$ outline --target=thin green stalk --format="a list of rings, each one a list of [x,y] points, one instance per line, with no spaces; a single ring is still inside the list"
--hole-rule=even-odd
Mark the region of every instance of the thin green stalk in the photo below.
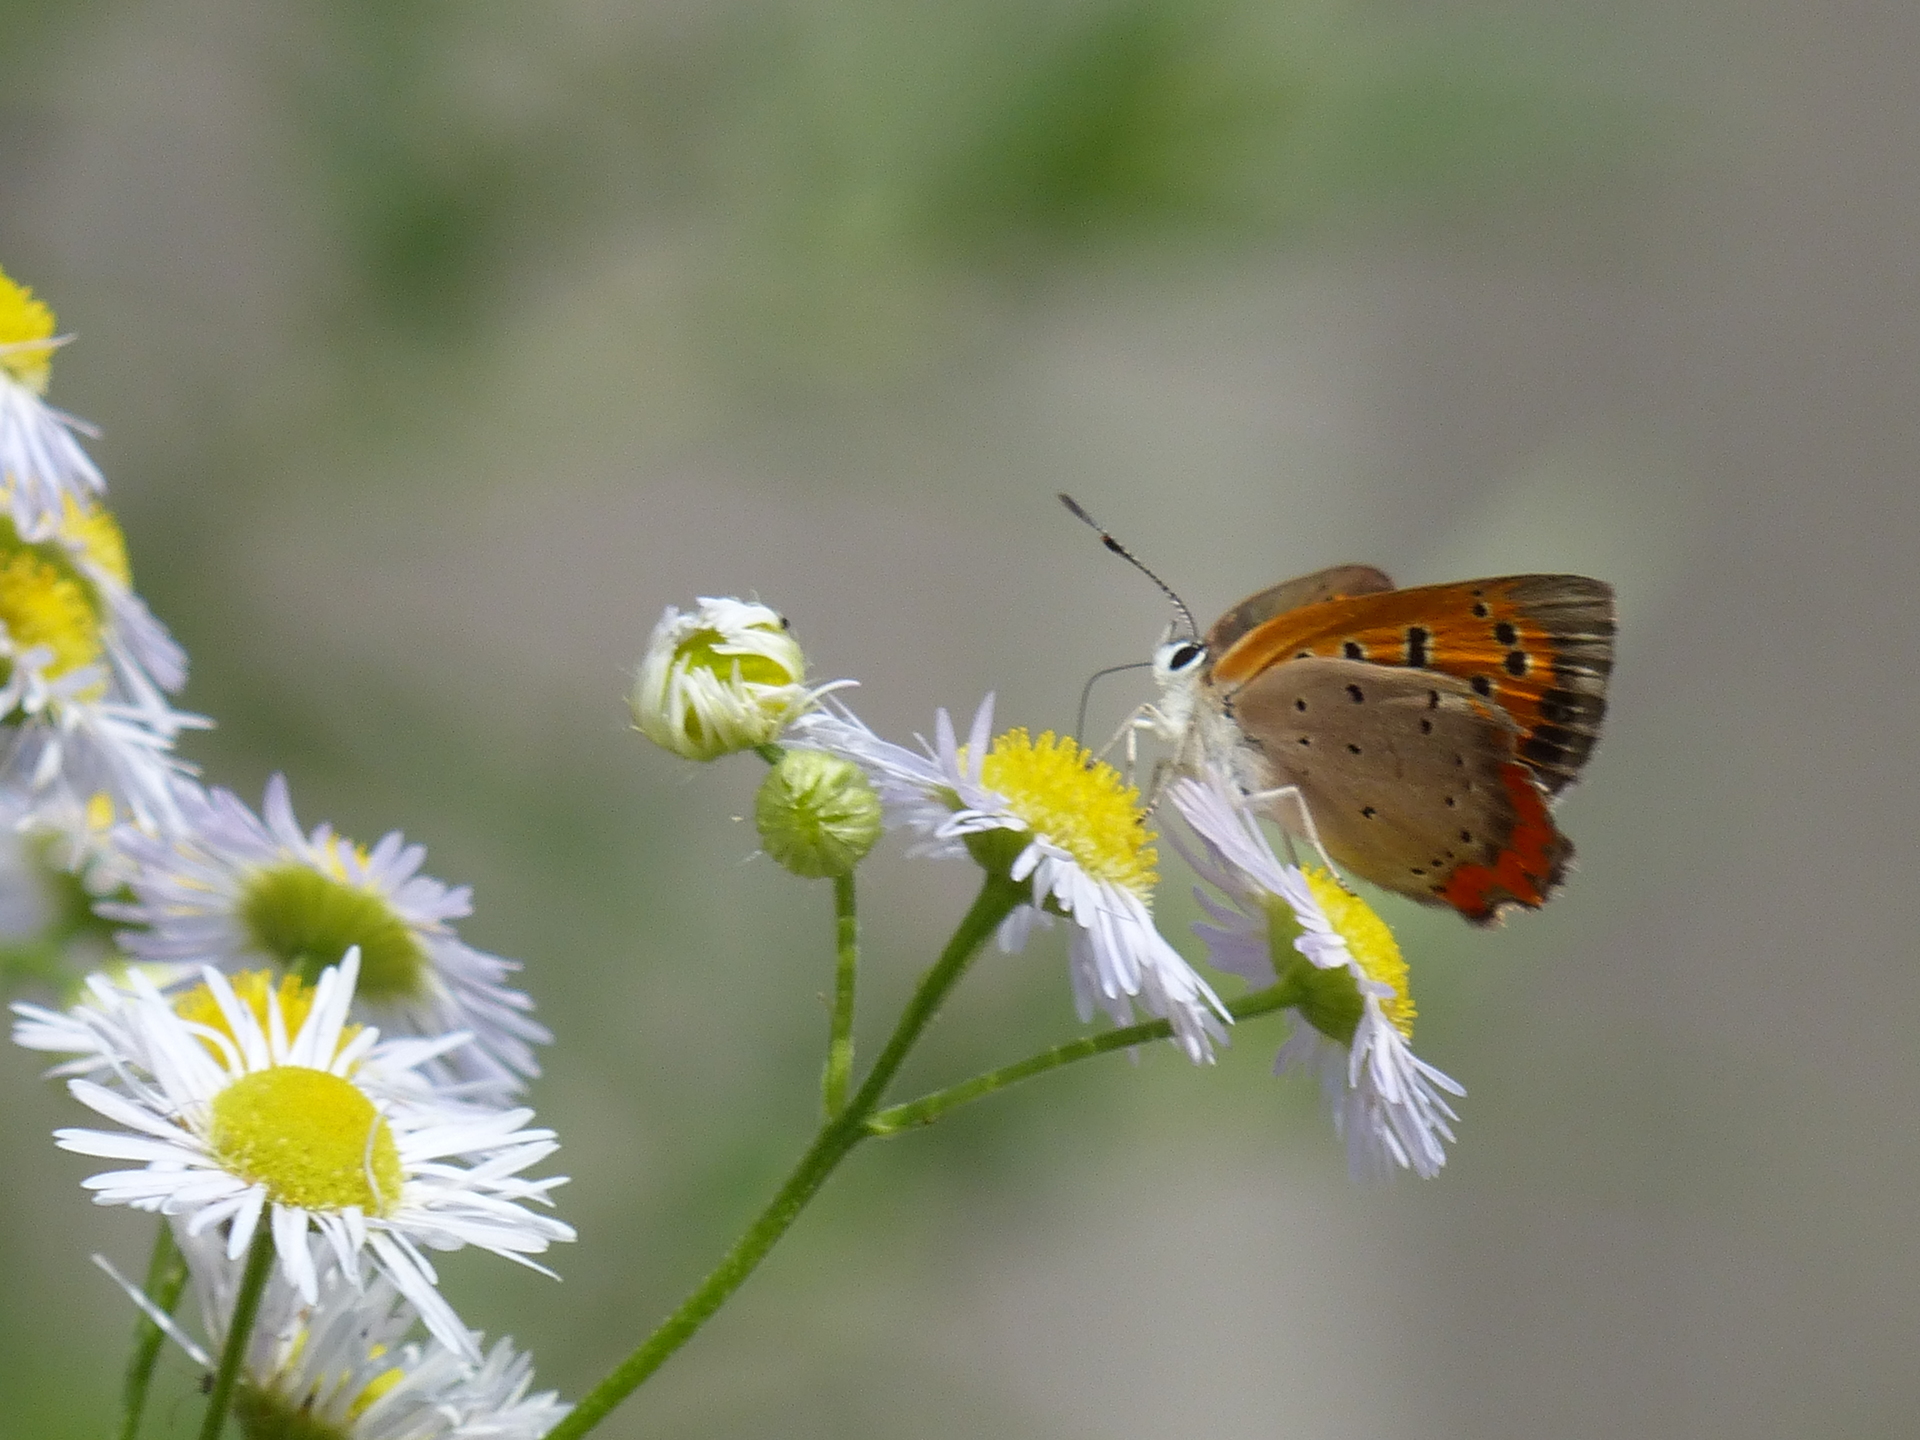
[[[136,1440],[150,1382],[165,1334],[142,1310],[139,1317],[124,1386],[124,1416],[119,1440]],[[187,1267],[168,1220],[161,1218],[142,1291],[163,1313],[171,1315],[177,1304],[187,1279]]]
[[[238,1292],[218,1370],[216,1374],[199,1440],[218,1440],[226,1419],[248,1342],[275,1258],[275,1249],[271,1232],[270,1215],[262,1214],[257,1225]]]
[[[850,872],[834,879],[837,957],[836,984],[829,1045],[823,1080],[823,1103],[825,1117],[830,1120],[843,1110],[851,1084],[854,1055],[853,1029],[858,959],[858,925],[854,874]]]
[[[906,1057],[965,970],[977,949],[1028,892],[999,877],[990,877],[935,964],[922,979],[870,1073],[841,1113],[826,1122],[779,1190],[717,1266],[666,1320],[581,1400],[575,1409],[550,1432],[545,1440],[576,1440],[590,1431],[680,1348],[746,1279],[797,1218],[840,1162],[869,1133],[865,1123]]]
[[[948,1112],[1003,1089],[1015,1083],[1085,1059],[1168,1037],[1171,1033],[1170,1022],[1161,1018],[1055,1046],[1028,1058],[917,1099],[876,1112],[866,1122],[868,1134],[890,1137],[932,1123]],[[1237,1022],[1299,1003],[1298,986],[1277,985],[1230,1002],[1226,1008]]]

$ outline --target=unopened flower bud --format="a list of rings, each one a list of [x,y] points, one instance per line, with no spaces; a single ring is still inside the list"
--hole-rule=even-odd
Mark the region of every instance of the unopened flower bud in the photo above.
[[[628,701],[638,729],[654,742],[683,757],[702,761],[772,742],[787,723],[807,709],[817,693],[804,686],[805,658],[779,614],[763,605],[731,598],[700,598],[697,609],[685,614],[670,605],[653,631]]]
[[[789,750],[766,776],[756,798],[755,819],[764,850],[790,872],[810,879],[848,875],[875,843],[883,829],[882,804],[858,764],[818,750]]]

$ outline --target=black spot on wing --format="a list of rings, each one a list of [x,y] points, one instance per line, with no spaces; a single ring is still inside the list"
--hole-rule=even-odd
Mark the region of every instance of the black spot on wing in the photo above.
[[[1431,637],[1428,630],[1419,626],[1410,626],[1405,635],[1405,662],[1409,667],[1424,668],[1428,662],[1428,643]]]

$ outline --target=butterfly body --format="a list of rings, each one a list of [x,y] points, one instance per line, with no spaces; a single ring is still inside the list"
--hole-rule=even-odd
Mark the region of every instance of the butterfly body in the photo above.
[[[1604,715],[1614,627],[1612,588],[1583,576],[1523,575],[1399,590],[1372,566],[1337,566],[1263,591],[1227,611],[1202,640],[1168,640],[1154,657],[1162,698],[1146,725],[1178,747],[1172,763],[1182,770],[1222,767],[1282,824],[1297,823],[1300,811],[1336,863],[1371,882],[1485,924],[1509,906],[1538,907],[1566,875],[1574,848],[1553,822],[1549,805],[1587,762]]]

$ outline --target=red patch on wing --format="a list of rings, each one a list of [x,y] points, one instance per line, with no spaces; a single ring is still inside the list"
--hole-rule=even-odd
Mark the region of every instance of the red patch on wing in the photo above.
[[[1502,779],[1516,816],[1506,845],[1492,865],[1459,865],[1438,892],[1441,899],[1478,924],[1493,921],[1502,905],[1516,903],[1533,909],[1543,904],[1564,874],[1572,846],[1554,824],[1540,788],[1525,765],[1513,761],[1501,766]]]

